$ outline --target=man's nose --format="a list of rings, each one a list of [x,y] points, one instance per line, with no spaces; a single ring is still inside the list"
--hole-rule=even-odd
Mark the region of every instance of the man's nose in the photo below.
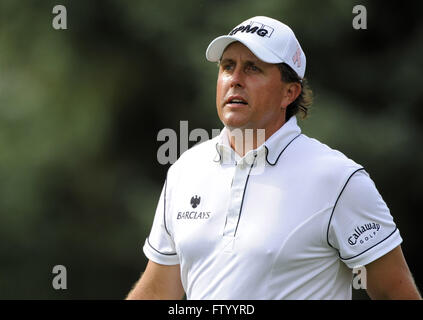
[[[243,87],[244,85],[244,76],[242,68],[238,67],[236,67],[233,72],[231,76],[231,87]]]

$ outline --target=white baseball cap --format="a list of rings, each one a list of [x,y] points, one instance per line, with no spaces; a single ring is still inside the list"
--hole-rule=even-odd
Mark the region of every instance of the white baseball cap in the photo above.
[[[245,45],[256,57],[265,62],[273,64],[284,63],[288,64],[298,75],[302,79],[305,73],[306,61],[305,55],[291,28],[279,21],[265,16],[257,16],[244,21],[237,26],[227,35],[218,37],[211,42],[206,51],[206,59],[212,62],[219,62],[225,49],[230,43],[238,41]]]

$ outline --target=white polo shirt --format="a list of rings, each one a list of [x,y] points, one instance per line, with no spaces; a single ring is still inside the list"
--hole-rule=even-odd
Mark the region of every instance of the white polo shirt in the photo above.
[[[144,253],[151,261],[166,265],[180,264],[182,284],[189,299],[351,299],[352,272],[351,268],[370,263],[398,246],[403,241],[386,205],[368,174],[362,167],[339,152],[317,141],[302,134],[294,115],[260,147],[241,158],[229,147],[226,128],[217,137],[192,148],[184,153],[169,170],[157,209],[151,232],[144,245]]]

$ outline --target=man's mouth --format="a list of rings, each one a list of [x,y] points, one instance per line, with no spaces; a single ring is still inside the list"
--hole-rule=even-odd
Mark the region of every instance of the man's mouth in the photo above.
[[[248,104],[246,100],[241,97],[230,97],[227,100],[226,104],[229,105],[246,105]]]

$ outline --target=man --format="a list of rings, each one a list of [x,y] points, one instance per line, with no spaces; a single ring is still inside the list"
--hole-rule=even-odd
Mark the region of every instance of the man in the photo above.
[[[243,22],[232,30],[229,35],[216,38],[208,47],[206,54],[208,60],[219,62],[216,101],[218,115],[225,127],[219,136],[188,150],[169,170],[159,202],[151,232],[144,245],[144,251],[149,260],[146,270],[127,298],[132,299],[181,299],[186,293],[187,299],[351,299],[352,268],[365,265],[367,274],[367,291],[373,299],[421,299],[400,248],[402,239],[389,211],[368,174],[362,167],[339,152],[302,134],[296,120],[298,111],[306,115],[311,99],[304,77],[306,62],[304,52],[291,29],[279,21],[266,17],[254,17]]]

